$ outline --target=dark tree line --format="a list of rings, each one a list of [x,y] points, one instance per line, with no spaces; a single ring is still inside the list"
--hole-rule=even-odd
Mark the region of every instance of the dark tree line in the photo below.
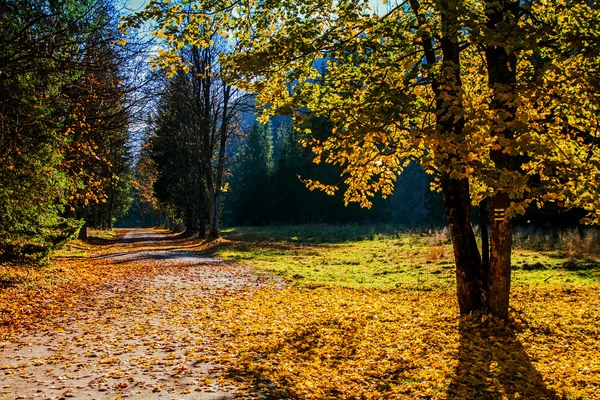
[[[108,228],[126,202],[128,193],[126,176],[130,171],[127,130],[129,121],[128,94],[122,72],[125,62],[124,49],[114,43],[122,37],[117,27],[118,14],[109,1],[42,1],[25,0],[0,2],[0,114],[0,259],[43,261],[53,248],[76,234],[86,218],[92,225]]]
[[[233,159],[227,194],[223,209],[224,221],[230,225],[298,224],[309,223],[393,223],[428,226],[446,223],[441,211],[441,196],[429,191],[430,178],[417,166],[410,167],[399,177],[396,194],[387,199],[377,198],[371,209],[364,209],[355,204],[344,207],[342,192],[331,195],[307,189],[304,179],[338,183],[340,174],[339,168],[328,164],[315,164],[313,160],[315,156],[310,149],[300,143],[307,137],[289,123],[283,123],[276,127],[255,123],[248,129],[247,138],[239,147]],[[321,139],[331,134],[331,124],[325,120],[314,118],[312,122],[313,136]]]
[[[219,78],[217,52],[212,48],[186,47],[181,52],[182,59],[189,65],[189,71],[180,70],[171,77],[162,76],[162,89],[153,119],[149,122],[144,145],[135,168],[134,213],[122,221],[122,226],[146,226],[161,225],[171,228],[185,229],[188,234],[212,238],[219,236],[219,220],[228,225],[265,225],[274,224],[376,222],[428,225],[439,225],[445,222],[441,206],[441,195],[429,191],[430,178],[417,166],[409,167],[399,179],[397,193],[389,199],[378,198],[370,211],[353,204],[344,207],[342,192],[333,196],[307,189],[304,179],[339,183],[340,168],[326,164],[315,164],[312,151],[301,143],[306,137],[288,121],[264,125],[255,122],[244,112],[251,109],[251,102],[236,93]],[[322,139],[331,134],[331,123],[315,117],[312,122],[314,136]]]

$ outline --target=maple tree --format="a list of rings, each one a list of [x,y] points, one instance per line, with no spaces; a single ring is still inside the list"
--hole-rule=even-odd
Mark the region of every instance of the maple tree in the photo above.
[[[294,112],[296,122],[306,130],[306,114],[327,117],[335,124],[334,134],[325,141],[313,140],[308,143],[316,154],[316,160],[343,165],[346,185],[345,202],[358,202],[368,207],[375,192],[390,196],[397,176],[413,159],[435,177],[434,188],[442,191],[454,245],[459,303],[462,314],[484,308],[501,317],[507,317],[510,284],[511,218],[533,204],[540,206],[552,202],[564,207],[580,207],[590,211],[586,222],[598,222],[600,200],[597,184],[600,173],[597,143],[600,12],[596,4],[547,0],[533,2],[417,0],[394,3],[383,16],[372,12],[365,1],[221,1],[172,2],[155,0],[125,22],[132,26],[149,19],[158,23],[155,33],[165,39],[169,47],[154,62],[167,68],[185,67],[185,62],[173,51],[184,44],[206,45],[205,27],[215,27],[222,36],[235,36],[236,50],[221,56],[229,80],[242,89],[255,93],[263,117]],[[490,223],[489,252],[484,242],[482,259],[469,217],[471,204],[486,205]],[[338,188],[319,182],[308,182],[309,187],[333,192]]]

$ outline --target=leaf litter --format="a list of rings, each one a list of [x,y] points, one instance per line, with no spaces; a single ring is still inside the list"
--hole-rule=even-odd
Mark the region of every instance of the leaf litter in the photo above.
[[[597,285],[538,285],[517,287],[513,290],[511,320],[507,324],[483,314],[459,318],[454,291],[325,287],[314,288],[286,287],[280,280],[235,264],[190,257],[199,247],[186,241],[151,241],[113,244],[100,257],[56,263],[75,278],[49,289],[4,288],[0,302],[3,317],[0,367],[3,381],[0,391],[7,398],[126,398],[183,398],[428,399],[589,399],[600,398],[600,298]],[[191,252],[180,258],[152,257],[152,252]],[[109,253],[136,253],[119,260]]]
[[[133,231],[126,234],[122,245],[114,244],[111,251],[95,255],[86,260],[62,261],[56,263],[70,279],[56,286],[31,289],[16,287],[4,289],[0,301],[0,309],[4,318],[1,328],[1,342],[0,373],[3,379],[0,395],[10,398],[79,398],[83,397],[108,398],[135,396],[142,398],[182,398],[219,399],[233,398],[236,388],[222,380],[220,365],[205,355],[213,345],[203,333],[206,318],[197,319],[198,314],[208,314],[218,300],[242,290],[248,292],[263,286],[281,285],[282,281],[257,274],[245,267],[184,251],[172,241],[159,242],[161,235],[146,231]],[[141,240],[149,235],[156,240]],[[258,395],[243,396],[252,399]]]

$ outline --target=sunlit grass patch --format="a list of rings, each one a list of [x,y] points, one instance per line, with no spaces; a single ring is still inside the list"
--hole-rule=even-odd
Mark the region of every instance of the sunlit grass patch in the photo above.
[[[90,238],[107,239],[113,239],[117,237],[119,231],[112,229],[107,229],[103,230],[97,229],[88,229],[88,237]]]
[[[224,231],[229,241],[216,247],[216,253],[226,260],[249,265],[261,270],[281,275],[293,284],[312,287],[327,285],[350,287],[371,287],[387,289],[400,287],[418,289],[450,288],[454,286],[455,278],[453,252],[447,229],[402,231],[402,227],[382,226],[382,232],[377,232],[377,226],[360,228],[356,226],[327,226],[318,225],[293,227],[242,227]],[[544,250],[531,248],[536,239],[528,236],[527,246],[517,247],[513,250],[513,277],[515,284],[545,283],[549,280],[559,282],[590,283],[600,281],[600,265],[594,259],[588,264],[581,264],[581,260],[574,262],[561,247],[551,248],[549,239],[545,237],[536,241],[545,245]],[[318,232],[328,232],[328,240],[315,241],[314,237],[320,237]],[[525,243],[523,237],[515,243]]]
[[[399,225],[381,224],[368,225],[352,224],[340,225],[320,224],[311,224],[309,225],[279,226],[259,227],[247,227],[249,226],[228,228],[223,230],[224,235],[231,240],[251,242],[262,241],[269,241],[284,242],[300,244],[323,243],[336,243],[348,241],[367,240],[375,240],[379,238],[393,236],[407,229]]]

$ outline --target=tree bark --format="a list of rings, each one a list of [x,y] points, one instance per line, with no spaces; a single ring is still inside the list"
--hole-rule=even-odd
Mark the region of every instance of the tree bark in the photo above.
[[[87,224],[85,221],[87,214],[87,209],[84,205],[81,209],[79,218],[83,219],[84,223],[80,229],[78,236],[79,240],[84,240],[88,239]]]
[[[170,215],[168,207],[165,212],[165,222],[166,220],[165,228],[169,229],[169,230],[173,229],[173,221]]]
[[[514,120],[516,109],[513,102],[513,93],[516,80],[516,56],[514,52],[514,46],[505,46],[501,42],[509,40],[515,33],[519,9],[519,1],[507,0],[486,0],[486,12],[488,19],[486,26],[492,37],[486,38],[495,44],[486,45],[485,50],[488,73],[488,83],[493,92],[490,108],[499,119],[493,123],[500,128],[492,128],[492,133],[498,138],[497,142],[499,149],[490,149],[490,156],[498,172],[498,179],[499,187],[495,188],[495,194],[488,199],[488,215],[491,223],[490,236],[490,254],[488,306],[491,313],[500,318],[508,317],[510,290],[512,238],[512,224],[505,214],[506,210],[510,205],[510,200],[508,196],[503,190],[501,176],[503,170],[514,171],[513,158],[506,152],[503,146],[504,139],[510,140],[514,138],[514,133],[510,127],[510,123]]]
[[[194,233],[199,231],[199,220],[198,209],[197,205],[193,204],[188,207],[186,218],[186,233]]]
[[[489,289],[488,296],[488,307],[490,312],[494,315],[500,318],[508,318],[511,277],[512,222],[504,216],[504,212],[511,202],[505,193],[500,193],[489,199],[489,210],[488,215],[491,222],[490,237],[490,252],[488,285]]]
[[[113,229],[112,221],[114,210],[114,197],[115,197],[114,193],[115,189],[112,184],[109,188],[109,200],[107,206],[106,225],[106,229],[111,230]]]
[[[220,237],[219,226],[219,205],[224,168],[226,148],[229,116],[229,101],[231,93],[231,86],[225,84],[223,91],[223,107],[221,119],[219,149],[216,174],[215,179],[214,192],[212,200],[211,219],[211,223],[209,233],[209,237],[213,239]]]
[[[207,215],[206,208],[202,206],[208,203],[206,199],[206,190],[204,185],[200,185],[200,197],[198,198],[197,207],[199,211],[198,220],[198,234],[199,238],[206,238],[207,232]]]
[[[460,314],[466,314],[485,308],[480,254],[470,219],[470,195],[468,178],[451,178],[449,173],[460,165],[460,155],[442,147],[439,151],[448,152],[440,179],[443,193],[445,211],[449,222],[456,266],[457,292]],[[432,83],[432,88],[436,98],[437,129],[443,134],[455,138],[456,145],[465,140],[464,129],[464,119],[462,114],[450,110],[462,110],[460,66],[460,52],[458,28],[458,10],[455,3],[443,0],[439,3],[442,26],[442,34],[440,40],[442,70]],[[439,58],[436,54],[430,34],[425,32],[421,37],[426,63],[430,65],[439,64]],[[418,0],[409,0],[412,9],[419,25],[426,25],[426,16],[420,12],[420,4]]]
[[[485,285],[484,290],[488,290],[487,284],[489,275],[490,252],[489,247],[489,219],[487,214],[488,212],[487,199],[483,199],[479,205],[479,219],[481,242],[482,274],[482,279]]]
[[[445,178],[441,181],[445,208],[449,224],[456,266],[457,293],[460,313],[464,315],[481,309],[485,306],[484,299],[481,265],[481,260],[477,243],[470,219],[470,203],[469,184],[467,179],[460,179]]]

